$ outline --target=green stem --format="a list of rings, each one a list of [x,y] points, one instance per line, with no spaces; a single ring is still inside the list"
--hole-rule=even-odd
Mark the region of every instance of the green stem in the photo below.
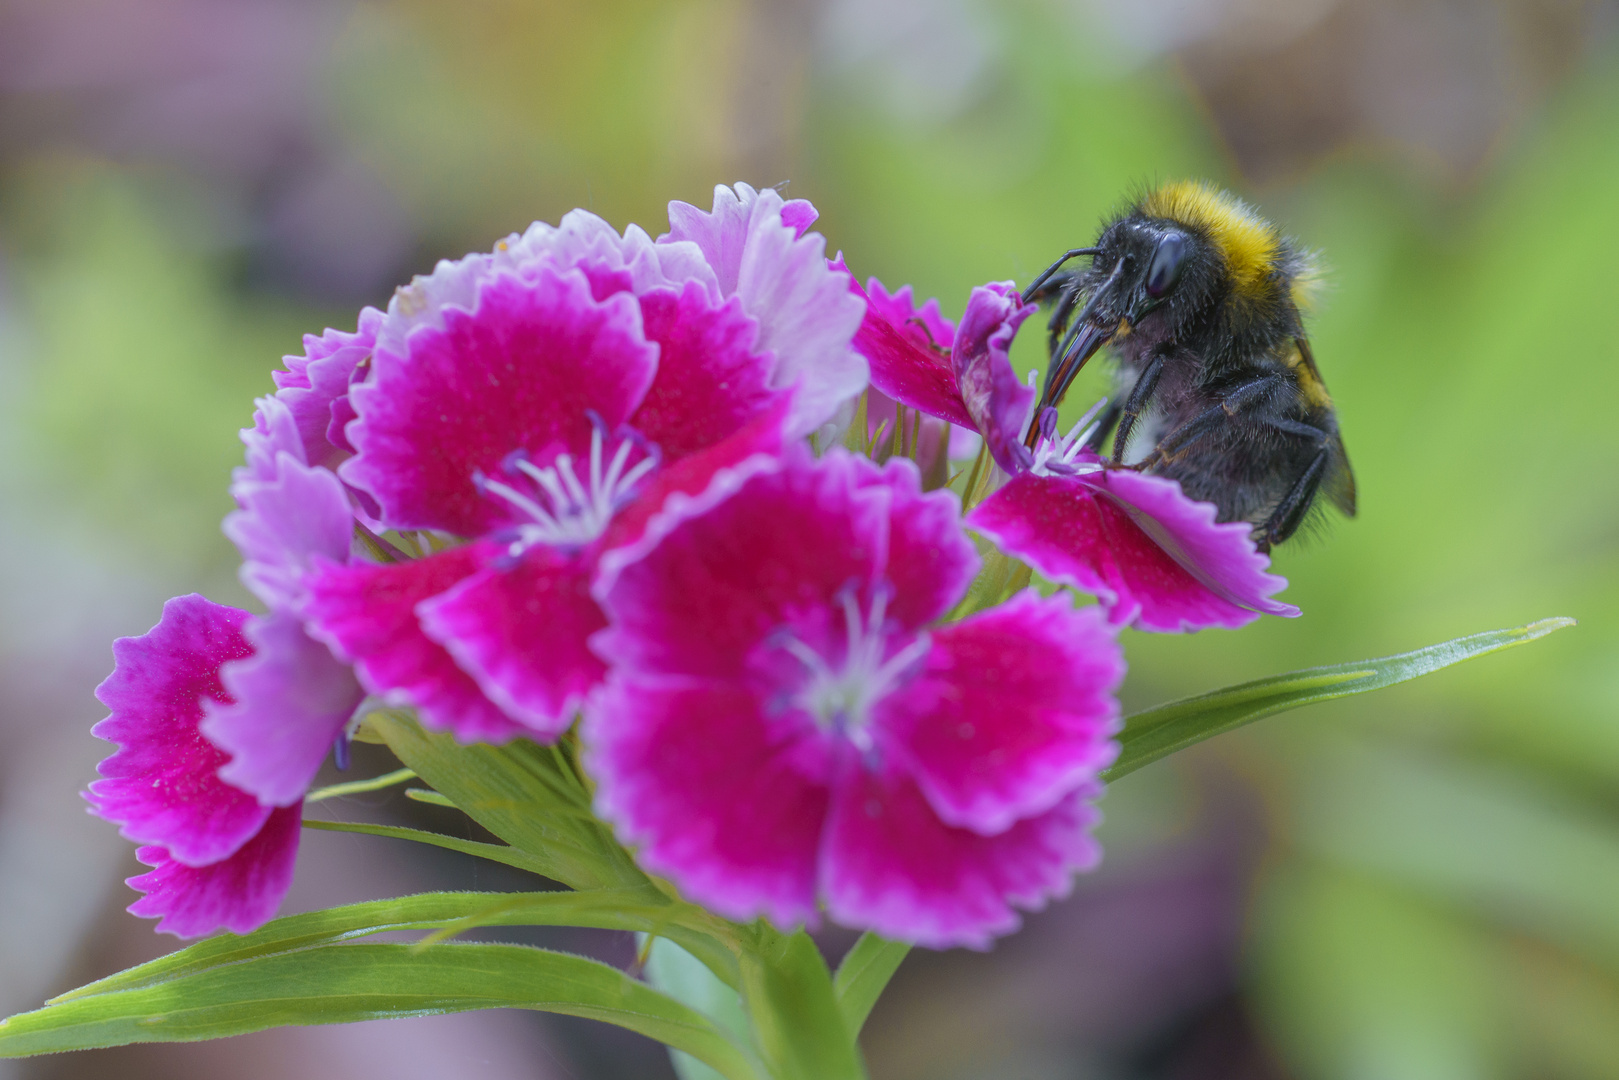
[[[319,802],[327,799],[370,792],[383,789],[416,778],[415,772],[408,768],[401,768],[380,776],[369,779],[336,784],[310,791],[304,798],[305,804]]]

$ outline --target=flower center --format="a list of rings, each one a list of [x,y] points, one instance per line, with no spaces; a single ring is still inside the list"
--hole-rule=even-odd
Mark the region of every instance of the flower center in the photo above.
[[[591,414],[593,429],[588,463],[577,463],[569,453],[558,454],[547,467],[534,464],[522,449],[509,454],[501,466],[512,482],[491,478],[479,471],[472,478],[481,494],[502,500],[529,520],[517,522],[506,534],[512,536],[508,552],[514,558],[536,544],[558,547],[580,547],[603,534],[617,511],[634,497],[636,486],[661,463],[658,448],[627,427],[611,435],[598,415]]]
[[[1087,441],[1095,429],[1093,419],[1107,403],[1105,397],[1090,408],[1072,427],[1066,437],[1057,433],[1057,410],[1053,407],[1044,408],[1039,418],[1039,437],[1033,449],[1029,471],[1040,476],[1059,475],[1069,476],[1101,471],[1104,467],[1099,460],[1080,461]]]
[[[874,706],[907,678],[915,664],[929,652],[930,639],[922,633],[890,655],[886,612],[889,590],[885,587],[876,590],[868,610],[863,613],[853,587],[847,587],[837,596],[845,618],[845,646],[840,663],[834,663],[793,634],[784,632],[777,644],[798,660],[808,672],[807,680],[792,698],[792,703],[808,712],[823,729],[844,734],[859,750],[868,751],[873,744],[868,730]]]

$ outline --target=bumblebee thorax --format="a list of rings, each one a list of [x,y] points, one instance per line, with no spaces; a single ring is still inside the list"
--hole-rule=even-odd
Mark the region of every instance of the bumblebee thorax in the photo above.
[[[1259,301],[1269,299],[1285,275],[1282,261],[1286,246],[1277,230],[1239,199],[1202,181],[1180,181],[1160,186],[1142,199],[1136,209],[1143,216],[1171,222],[1204,238],[1220,261],[1234,298]]]

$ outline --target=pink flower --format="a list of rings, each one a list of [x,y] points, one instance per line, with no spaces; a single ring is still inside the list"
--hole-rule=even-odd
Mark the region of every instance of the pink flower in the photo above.
[[[848,346],[861,312],[825,262],[822,238],[803,232],[814,216],[809,206],[742,186],[718,190],[713,214],[673,203],[673,232],[655,243],[633,226],[622,236],[583,210],[506,240],[492,253],[447,263],[398,293],[378,328],[369,377],[348,394],[357,417],[343,432],[358,454],[338,467],[341,478],[374,498],[383,527],[432,534],[438,552],[385,565],[321,561],[301,610],[319,637],[352,663],[367,690],[417,708],[424,721],[466,739],[501,740],[520,734],[554,737],[564,731],[606,670],[586,640],[607,624],[589,589],[601,558],[633,541],[668,498],[698,495],[720,476],[818,427],[864,384],[865,364]]]
[[[937,625],[964,594],[979,565],[950,493],[922,494],[915,466],[899,459],[886,467],[837,451],[817,462],[798,452],[756,464],[752,475],[663,513],[632,552],[604,572],[597,589],[612,624],[592,642],[614,667],[584,729],[601,813],[616,824],[648,867],[669,877],[690,897],[736,920],[764,915],[781,925],[815,921],[818,901],[838,922],[937,947],[982,945],[1017,926],[1017,913],[1065,892],[1073,872],[1094,865],[1100,853],[1089,834],[1098,774],[1114,757],[1118,709],[1113,693],[1125,669],[1111,630],[1096,613],[1029,592],[959,623]]]
[[[993,283],[973,289],[959,330],[939,316],[935,300],[915,309],[908,286],[891,296],[875,278],[862,290],[850,278],[852,287],[867,299],[867,313],[854,342],[870,361],[872,385],[910,407],[979,430],[1008,482],[968,513],[966,523],[1048,578],[1096,595],[1114,624],[1165,632],[1245,625],[1263,613],[1296,617],[1298,608],[1270,598],[1287,585],[1284,578],[1267,573],[1269,558],[1254,548],[1247,523],[1217,523],[1215,506],[1186,498],[1176,481],[1126,469],[1107,469],[1096,456],[1082,450],[1081,421],[1066,440],[1056,435],[1054,410],[1047,410],[1033,452],[1023,444],[1036,394],[1018,381],[1009,359],[1010,341],[1037,305],[1022,304],[1012,283]]]
[[[891,295],[875,277],[863,289],[850,274],[848,285],[868,305],[854,344],[870,363],[871,385],[889,399],[985,436],[994,459],[1010,472],[1021,462],[1018,432],[1026,427],[1036,392],[1018,381],[1010,363],[1009,349],[1020,325],[1037,307],[1021,303],[1013,282],[993,282],[973,288],[959,328],[941,315],[934,298],[917,308],[908,285]],[[840,258],[831,265],[847,274]]]
[[[362,312],[359,333],[306,338],[306,356],[288,358],[276,395],[259,400],[253,426],[241,432],[248,452],[230,487],[238,505],[223,525],[243,556],[241,579],[271,610],[260,617],[192,595],[169,601],[162,620],[147,636],[115,642],[116,670],[97,691],[113,713],[94,733],[120,744],[87,794],[96,812],[120,824],[152,871],[130,880],[145,896],[131,911],[163,918],[158,929],[189,938],[223,927],[243,933],[270,919],[291,881],[302,801],[329,751],[346,749],[344,731],[364,695],[350,668],[308,636],[296,612],[306,598],[305,581],[314,559],[347,562],[357,517],[366,515],[330,468],[349,455],[338,421],[349,384],[368,362],[380,312]]]
[[[1113,623],[1150,631],[1177,632],[1212,627],[1240,628],[1263,613],[1297,617],[1298,608],[1270,598],[1287,585],[1284,578],[1268,573],[1269,558],[1255,548],[1246,522],[1217,523],[1215,505],[1186,498],[1177,481],[1131,470],[1107,467],[1097,455],[1083,449],[1085,418],[1064,438],[1055,433],[1055,410],[1047,408],[1029,464],[967,514],[966,523],[1049,578],[1095,595]]]
[[[290,885],[298,842],[301,798],[281,808],[268,805],[219,778],[228,756],[205,737],[200,728],[206,707],[233,703],[220,671],[231,663],[251,662],[254,647],[244,633],[252,618],[248,612],[218,605],[194,594],[169,600],[158,625],[141,637],[114,642],[115,670],[95,691],[111,712],[92,732],[120,747],[99,766],[103,779],[93,782],[86,796],[97,814],[120,825],[120,834],[141,845],[136,855],[154,870],[128,880],[131,886],[146,895],[129,908],[135,915],[161,918],[157,929],[184,937],[202,936],[222,927],[246,934],[271,918]],[[312,672],[302,669],[294,677],[308,687]],[[345,673],[327,656],[326,661],[340,682]]]

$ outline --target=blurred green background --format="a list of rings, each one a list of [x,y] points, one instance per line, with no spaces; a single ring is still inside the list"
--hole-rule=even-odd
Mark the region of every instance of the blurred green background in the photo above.
[[[104,748],[86,735],[112,636],[150,627],[165,596],[193,589],[246,605],[219,522],[242,427],[280,355],[431,265],[578,206],[661,233],[669,198],[707,204],[715,182],[790,183],[856,273],[913,285],[957,315],[975,283],[1029,278],[1141,184],[1189,174],[1227,183],[1323,256],[1331,274],[1311,331],[1359,479],[1362,514],[1277,553],[1303,617],[1190,637],[1127,636],[1132,707],[1288,668],[1396,652],[1469,632],[1571,614],[1577,630],[1401,688],[1277,718],[1126,779],[1105,799],[1107,866],[989,955],[915,955],[874,1015],[866,1042],[876,1080],[1075,1077],[1354,1080],[1619,1077],[1619,318],[1619,5],[1577,0],[1022,0],[736,0],[524,3],[517,0],[11,0],[0,13],[0,1013],[169,946],[122,912],[131,853],[75,801]],[[142,1048],[11,1066],[4,1076],[669,1076],[661,1057],[571,1020],[447,1018],[317,1033],[277,1032],[212,1047]],[[420,867],[311,838],[294,908],[409,887]],[[1102,391],[1099,370],[1069,398],[1080,409]],[[1041,339],[1028,333],[1016,358],[1037,365]]]

